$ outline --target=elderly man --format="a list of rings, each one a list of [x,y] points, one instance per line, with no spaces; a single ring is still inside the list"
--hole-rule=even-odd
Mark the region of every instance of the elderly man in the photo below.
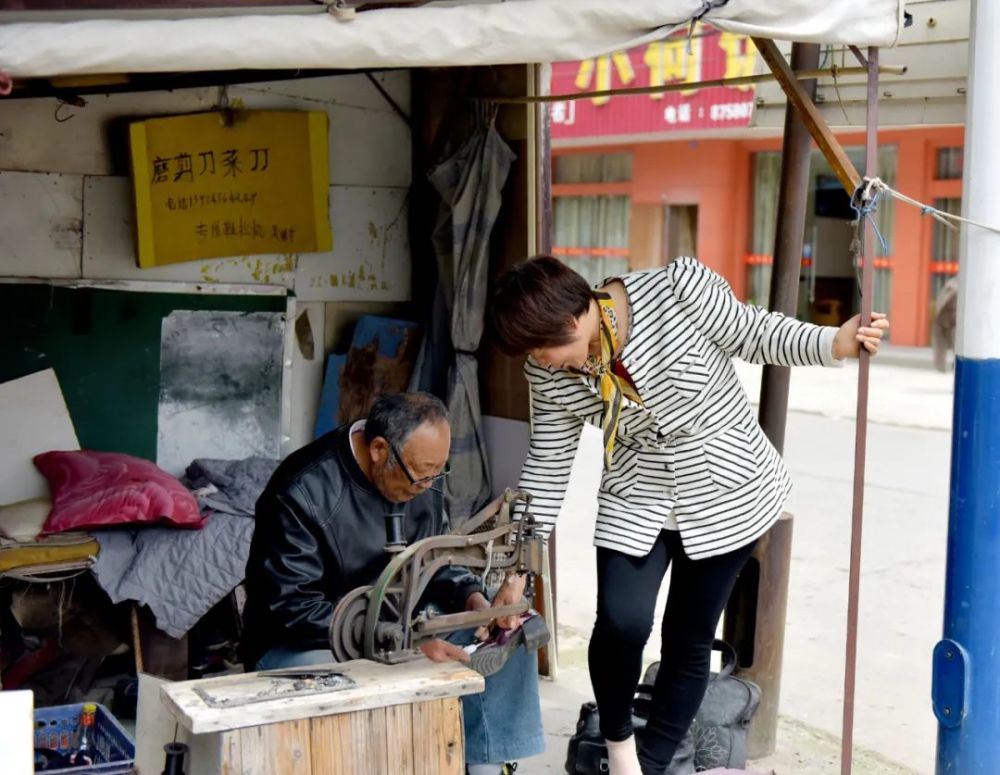
[[[335,605],[342,596],[360,586],[373,584],[388,561],[384,516],[390,511],[403,511],[405,538],[409,542],[448,532],[441,491],[433,486],[446,475],[451,440],[447,412],[438,398],[418,392],[380,397],[365,420],[343,426],[290,455],[279,467],[256,505],[256,527],[246,572],[245,661],[248,669],[273,669],[335,662],[327,633]],[[544,749],[534,655],[517,647],[497,673],[487,676],[485,693],[463,697],[466,757],[471,775],[511,772],[509,761],[538,754]],[[428,602],[449,612],[489,607],[480,580],[465,568],[445,568],[436,575],[427,595]],[[421,647],[430,660],[469,662],[469,654],[457,644],[433,639]]]

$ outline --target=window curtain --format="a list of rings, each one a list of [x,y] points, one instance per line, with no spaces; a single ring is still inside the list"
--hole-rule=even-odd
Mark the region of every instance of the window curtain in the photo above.
[[[628,248],[629,242],[630,205],[629,197],[621,195],[586,197],[557,197],[554,201],[554,243],[563,261],[594,285],[611,276],[629,272]]]
[[[751,256],[772,256],[774,248],[781,163],[781,152],[768,151],[755,153],[753,159],[753,179],[752,222],[750,249]],[[771,264],[752,263],[753,257],[748,268],[748,302],[766,308],[768,304],[772,269]]]

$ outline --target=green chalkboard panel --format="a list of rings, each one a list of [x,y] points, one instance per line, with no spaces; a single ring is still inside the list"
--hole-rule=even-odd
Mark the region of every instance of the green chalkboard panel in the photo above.
[[[55,370],[82,448],[127,453],[155,461],[157,450],[157,424],[160,383],[161,324],[164,317],[177,310],[209,310],[243,312],[285,312],[287,300],[281,296],[195,294],[121,291],[96,288],[73,288],[39,284],[0,284],[0,383],[49,368]]]

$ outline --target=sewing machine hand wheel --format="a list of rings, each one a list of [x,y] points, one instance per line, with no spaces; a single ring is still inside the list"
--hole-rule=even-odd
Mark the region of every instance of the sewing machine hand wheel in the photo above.
[[[538,573],[542,570],[542,538],[535,535],[533,519],[526,513],[517,521],[511,519],[511,507],[516,501],[530,502],[528,493],[509,492],[466,521],[451,534],[430,537],[407,546],[393,556],[374,585],[356,588],[343,597],[335,607],[329,630],[331,648],[338,661],[365,658],[390,663],[408,659],[422,640],[481,625],[494,616],[520,613],[525,604],[499,609],[430,615],[420,608],[426,589],[437,573],[451,565],[463,566],[485,578],[516,570]]]

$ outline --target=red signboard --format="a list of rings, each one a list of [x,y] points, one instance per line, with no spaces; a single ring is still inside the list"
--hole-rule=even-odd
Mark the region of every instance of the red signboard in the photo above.
[[[690,40],[686,32],[634,49],[579,62],[556,63],[552,68],[551,90],[552,94],[569,94],[623,87],[652,86],[754,75],[756,51],[748,37],[702,27]],[[752,84],[737,87],[706,87],[648,95],[623,95],[563,101],[550,104],[553,139],[595,138],[712,128],[747,127],[752,113],[754,94]]]

